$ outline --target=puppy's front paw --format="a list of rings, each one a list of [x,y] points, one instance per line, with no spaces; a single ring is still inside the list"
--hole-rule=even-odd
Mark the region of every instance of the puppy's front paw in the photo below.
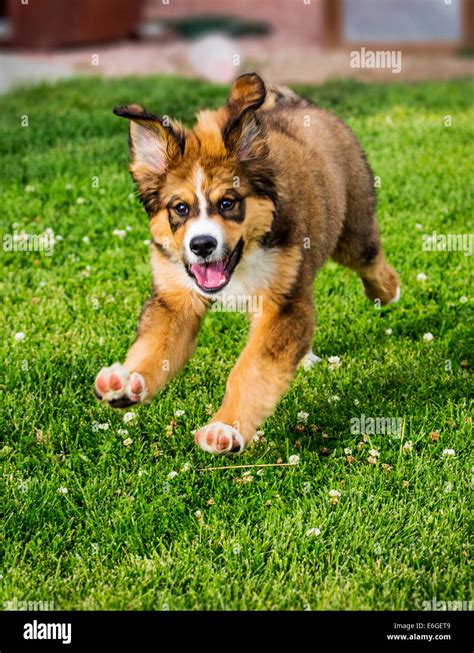
[[[107,402],[111,407],[118,408],[127,407],[140,402],[144,400],[147,394],[145,383],[143,376],[136,372],[130,373],[121,363],[116,363],[109,367],[102,368],[96,378],[94,386],[94,392],[97,398],[101,401]]]
[[[243,436],[234,428],[229,425],[219,422],[214,422],[198,430],[195,435],[195,442],[205,451],[217,455],[241,452],[245,446],[245,442]]]

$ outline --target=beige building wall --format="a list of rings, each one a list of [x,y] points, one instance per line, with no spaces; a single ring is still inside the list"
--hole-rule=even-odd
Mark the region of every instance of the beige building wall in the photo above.
[[[251,20],[260,20],[270,24],[280,37],[286,35],[293,40],[316,43],[321,42],[322,32],[322,0],[273,0],[169,0],[169,4],[164,4],[162,0],[145,0],[144,13],[146,17],[174,18],[205,14],[233,15]]]

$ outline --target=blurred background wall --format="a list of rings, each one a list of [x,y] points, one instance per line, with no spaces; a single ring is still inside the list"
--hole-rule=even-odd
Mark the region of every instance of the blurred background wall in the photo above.
[[[0,62],[3,72],[0,90],[22,81],[89,73],[110,76],[160,73],[202,77],[213,81],[227,82],[238,73],[253,68],[276,82],[300,82],[317,83],[329,78],[353,76],[366,81],[393,79],[393,71],[380,67],[351,67],[348,54],[355,49],[398,50],[404,55],[398,78],[412,80],[464,76],[473,73],[472,58],[474,39],[474,0],[225,0],[57,0],[0,0]]]
[[[23,47],[49,47],[123,38],[135,34],[141,23],[217,15],[235,16],[249,22],[259,21],[267,24],[272,31],[286,37],[323,45],[337,45],[357,41],[401,42],[430,45],[472,45],[473,33],[473,0],[228,0],[224,3],[217,0],[66,0],[0,0],[0,16],[4,43]]]

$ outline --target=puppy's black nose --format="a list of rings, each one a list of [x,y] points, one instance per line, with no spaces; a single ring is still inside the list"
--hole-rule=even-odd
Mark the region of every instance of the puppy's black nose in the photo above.
[[[201,235],[192,238],[189,245],[192,252],[198,256],[205,258],[211,254],[215,250],[217,246],[217,240],[213,237],[209,235]]]

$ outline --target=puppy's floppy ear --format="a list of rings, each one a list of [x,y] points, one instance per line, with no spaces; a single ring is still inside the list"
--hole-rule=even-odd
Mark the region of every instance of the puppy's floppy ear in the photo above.
[[[255,112],[264,102],[266,95],[266,90],[263,80],[255,73],[240,75],[234,82],[226,105],[227,117],[222,133],[223,139],[227,150],[236,156],[239,162],[266,156],[268,150],[264,138],[265,134],[262,125]]]
[[[181,124],[171,120],[167,117],[161,118],[148,112],[139,105],[131,104],[131,105],[116,107],[113,111],[116,116],[128,118],[130,122],[129,140],[132,160],[131,167],[132,174],[139,182],[141,176],[147,172],[156,175],[160,175],[164,173],[172,161],[176,160],[183,155],[185,144],[185,129]]]

